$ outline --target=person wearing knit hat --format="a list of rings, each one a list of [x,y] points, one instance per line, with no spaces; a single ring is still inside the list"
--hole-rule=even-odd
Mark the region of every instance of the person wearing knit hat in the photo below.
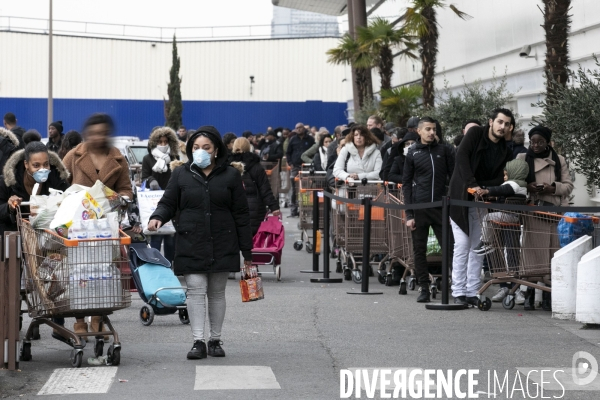
[[[573,190],[573,185],[567,163],[563,156],[557,154],[555,150],[549,145],[552,137],[552,131],[547,127],[539,125],[532,128],[529,132],[530,143],[528,151],[517,155],[517,159],[521,159],[526,161],[529,167],[528,175],[526,179],[527,183],[527,190],[531,199],[538,205],[568,206],[568,200],[569,196]]]
[[[60,149],[62,144],[63,134],[63,126],[62,121],[55,121],[50,124],[48,130],[48,135],[49,139],[47,145],[48,150],[57,153]]]

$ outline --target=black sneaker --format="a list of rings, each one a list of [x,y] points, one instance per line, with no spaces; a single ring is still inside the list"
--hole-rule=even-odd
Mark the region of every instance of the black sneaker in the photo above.
[[[464,306],[466,308],[470,307],[469,306],[466,300],[466,296],[459,296],[454,298],[454,304],[460,304]]]
[[[208,355],[212,356],[213,357],[225,357],[225,353],[221,346],[224,343],[218,339],[210,339],[208,343]]]
[[[476,296],[470,296],[466,297],[466,303],[469,305],[477,308],[478,306],[479,298]]]
[[[187,355],[187,359],[200,359],[207,358],[207,350],[205,342],[201,340],[195,340],[192,349],[189,351]]]
[[[430,292],[428,287],[422,287],[420,294],[417,300],[418,303],[425,303],[430,302]]]

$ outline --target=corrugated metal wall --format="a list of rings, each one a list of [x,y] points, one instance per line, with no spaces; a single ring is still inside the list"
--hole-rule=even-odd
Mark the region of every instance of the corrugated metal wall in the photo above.
[[[210,123],[223,132],[230,131],[240,134],[243,130],[264,131],[267,126],[292,126],[299,121],[331,129],[346,121],[347,86],[343,83],[346,73],[344,66],[327,65],[325,51],[338,43],[335,38],[310,38],[303,39],[252,40],[178,43],[178,49],[181,60],[182,94],[184,101],[184,123],[189,129]],[[147,137],[152,127],[164,124],[163,99],[167,95],[172,44],[124,40],[55,36],[54,41],[54,119],[63,121],[66,129],[79,129],[87,116],[94,112],[107,112],[114,116],[118,126],[118,134]],[[0,113],[14,112],[23,128],[36,128],[45,135],[46,129],[46,100],[48,84],[48,35],[0,32],[0,49],[6,54],[11,54],[11,60],[4,59],[0,67]],[[250,96],[250,75],[255,79]]]
[[[346,73],[344,67],[327,64],[325,52],[336,45],[337,38],[307,38],[303,39],[249,40],[178,43],[178,51],[181,59],[182,95],[185,100],[250,101],[296,101],[317,100],[331,102],[346,102],[346,88],[343,82]],[[172,44],[125,40],[54,36],[54,94],[55,98],[130,99],[158,100],[166,96],[171,60]],[[0,47],[4,54],[11,54],[10,61],[5,58],[0,69],[0,97],[47,97],[47,75],[48,39],[47,35],[6,32],[0,32]],[[250,93],[250,75],[255,77],[252,97]]]

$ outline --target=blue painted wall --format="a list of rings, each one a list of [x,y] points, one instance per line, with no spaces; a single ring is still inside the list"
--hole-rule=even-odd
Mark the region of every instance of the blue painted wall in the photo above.
[[[346,122],[346,103],[339,103],[315,101],[297,102],[254,102],[232,101],[183,101],[183,123],[189,130],[204,125],[214,125],[223,134],[230,131],[240,135],[243,131],[264,132],[268,126],[283,126],[293,128],[298,121],[319,127],[325,126],[332,132],[335,126]],[[146,139],[154,126],[164,124],[163,102],[154,100],[115,100],[93,99],[54,99],[54,119],[63,121],[65,132],[72,129],[79,131],[85,119],[94,112],[106,112],[114,118],[117,128],[116,135],[135,136]],[[19,125],[26,129],[37,129],[43,137],[47,137],[47,100],[40,98],[0,98],[0,113],[13,112],[17,117]]]

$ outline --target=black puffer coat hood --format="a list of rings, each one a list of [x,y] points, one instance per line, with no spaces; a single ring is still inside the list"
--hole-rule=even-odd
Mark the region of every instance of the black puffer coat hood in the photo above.
[[[187,162],[193,162],[193,146],[194,142],[198,137],[203,135],[211,140],[215,146],[217,152],[216,157],[216,162],[217,166],[221,165],[227,161],[227,149],[221,138],[219,131],[213,126],[202,126],[196,130],[196,131],[188,140],[186,146],[186,154],[189,161]]]

